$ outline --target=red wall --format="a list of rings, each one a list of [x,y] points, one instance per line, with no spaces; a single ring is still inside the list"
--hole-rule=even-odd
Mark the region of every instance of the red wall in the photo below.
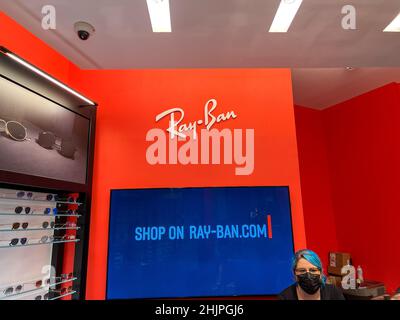
[[[27,59],[31,63],[45,71],[60,80],[68,84],[70,80],[70,76],[74,73],[79,72],[79,68],[72,63],[56,51],[25,29],[20,25],[0,11],[0,45],[5,47],[20,56]]]
[[[336,226],[331,195],[331,186],[325,128],[323,122],[323,115],[321,111],[303,107],[295,106],[296,128],[298,140],[298,146],[301,186],[302,192],[304,216],[308,248],[316,252],[320,257],[326,270],[329,252],[338,249],[336,230]]]
[[[399,239],[400,217],[399,210],[400,170],[400,128],[399,124],[400,114],[400,92],[398,84],[393,83],[327,109],[323,114],[326,127],[328,152],[329,156],[332,185],[332,193],[337,229],[338,242],[340,250],[352,253],[354,265],[362,264],[366,278],[383,281],[390,292],[400,286],[400,254]]]
[[[109,199],[111,189],[116,188],[210,186],[290,185],[295,242],[298,249],[305,247],[305,240],[301,198],[294,114],[292,101],[290,71],[286,70],[269,69],[203,70],[154,70],[132,71],[83,71],[75,81],[84,84],[84,92],[96,98],[99,103],[97,122],[93,201],[93,212],[91,226],[87,299],[103,299],[105,295],[105,288]],[[178,106],[185,109],[185,119],[192,120],[202,118],[205,102],[211,98],[217,99],[219,104],[217,108],[220,112],[235,110],[237,118],[216,127],[221,128],[255,128],[255,168],[253,174],[248,176],[235,176],[233,165],[167,165],[151,166],[146,162],[145,153],[149,143],[144,140],[148,129],[160,126],[155,121],[155,115],[167,109]],[[165,128],[165,123],[160,127]]]
[[[345,252],[351,252],[355,267],[359,264],[363,267],[365,278],[384,282],[390,293],[400,286],[400,260],[399,237],[400,216],[398,206],[400,178],[400,128],[399,124],[400,114],[400,85],[392,83],[321,111],[295,107],[304,213],[308,247],[315,250],[325,258],[328,251],[336,249]]]

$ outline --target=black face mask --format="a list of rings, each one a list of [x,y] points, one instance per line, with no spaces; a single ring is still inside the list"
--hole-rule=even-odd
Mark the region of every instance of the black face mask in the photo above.
[[[315,294],[321,286],[321,280],[320,275],[313,275],[308,272],[305,273],[300,275],[297,275],[298,281],[298,283],[303,290],[308,294]]]

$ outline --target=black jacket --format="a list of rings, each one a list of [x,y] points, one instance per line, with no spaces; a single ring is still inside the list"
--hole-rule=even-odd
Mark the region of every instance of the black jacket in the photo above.
[[[333,285],[329,284],[325,284],[323,287],[322,285],[320,289],[321,295],[321,300],[345,300],[343,294],[340,289]],[[298,298],[296,288],[297,284],[295,283],[287,288],[278,295],[278,298],[282,300],[298,300]]]

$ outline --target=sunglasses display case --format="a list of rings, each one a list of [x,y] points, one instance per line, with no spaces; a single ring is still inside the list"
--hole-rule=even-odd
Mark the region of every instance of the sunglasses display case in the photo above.
[[[74,264],[77,250],[83,235],[80,219],[85,215],[85,199],[78,193],[50,193],[28,190],[0,188],[0,300],[19,299],[50,300],[73,296],[79,294],[80,273],[76,271],[80,268]]]
[[[95,133],[96,103],[89,105],[73,90],[64,90],[66,86],[30,64],[7,49],[0,47],[0,155],[0,247],[0,300],[51,300],[84,299],[85,294],[89,228],[90,224],[94,144]],[[47,77],[37,76],[41,73]]]

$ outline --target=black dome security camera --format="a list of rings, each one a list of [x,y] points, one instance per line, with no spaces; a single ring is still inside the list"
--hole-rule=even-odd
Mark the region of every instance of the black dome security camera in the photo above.
[[[93,26],[86,22],[81,22],[83,21],[75,23],[74,27],[75,31],[80,39],[84,41],[88,40],[93,33],[94,35],[95,29]]]
[[[79,29],[78,34],[79,38],[82,40],[86,40],[90,37],[90,33],[86,31],[80,30]]]

